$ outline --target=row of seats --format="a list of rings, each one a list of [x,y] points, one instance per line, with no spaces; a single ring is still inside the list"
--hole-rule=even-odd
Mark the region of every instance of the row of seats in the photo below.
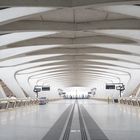
[[[0,102],[0,110],[3,109],[7,109],[19,107],[27,106],[32,105],[39,104],[39,100],[37,99],[1,99]]]
[[[140,98],[122,98],[119,100],[121,104],[124,104],[136,106],[140,106]]]

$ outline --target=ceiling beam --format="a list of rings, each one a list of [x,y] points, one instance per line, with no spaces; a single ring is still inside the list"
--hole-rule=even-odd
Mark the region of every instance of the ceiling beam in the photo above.
[[[139,6],[135,5],[122,5],[110,6],[112,5],[108,6],[109,5],[102,7],[97,7],[97,9],[107,11],[105,12],[118,13],[123,15],[132,16],[130,17],[140,18],[140,14],[138,13],[140,13],[140,9]]]
[[[68,45],[69,46],[73,46],[75,47],[79,45],[82,46],[86,45],[90,45],[98,43],[111,44],[119,44],[117,43],[126,44],[132,44],[137,43],[131,40],[125,39],[123,39],[115,37],[100,35],[96,35],[96,36],[83,37],[71,38],[66,38],[62,37],[64,38],[58,37],[49,37],[51,38],[42,37],[38,38],[25,41],[22,41],[18,43],[8,45],[7,48],[29,46],[46,45],[59,45],[63,46],[64,44],[64,46]],[[5,47],[4,45],[3,49]]]
[[[71,0],[66,0],[68,1],[64,0],[37,0],[39,1],[31,0],[21,0],[23,1],[17,0],[11,0],[13,1],[9,0],[3,0],[5,1],[0,1],[0,7],[70,7],[71,5]]]
[[[113,49],[113,48],[111,49],[99,47],[92,47],[88,46],[90,47],[80,48],[63,48],[63,47],[61,48],[57,47],[59,48],[54,48],[43,50],[38,51],[40,52],[32,52],[27,54],[26,56],[31,55],[36,55],[40,54],[38,55],[44,54],[42,55],[46,54],[44,55],[49,54],[54,54],[67,55],[80,55],[85,54],[83,55],[90,54],[101,53],[120,54],[131,54],[131,53],[123,51],[119,50],[121,51],[117,50]],[[75,59],[76,57],[76,56],[73,56]],[[80,56],[77,56],[78,58]],[[66,57],[65,55],[64,57]],[[72,56],[69,56],[71,57],[72,57]],[[91,57],[93,57],[92,55]]]
[[[95,6],[102,5],[102,6],[109,5],[113,5],[128,4],[133,4],[140,3],[140,1],[138,0],[72,0],[73,4],[72,2],[72,6],[76,7],[79,6],[91,6],[91,5]]]
[[[63,83],[64,86],[68,80],[69,82],[74,83],[75,83],[75,80],[73,78],[69,78],[68,75],[63,74],[59,74],[58,76],[54,74],[55,75],[51,75],[51,77],[46,76],[48,77],[42,77],[42,78],[37,80],[36,78],[36,84],[39,84],[39,82],[47,82],[53,78],[55,81],[55,82],[59,83],[57,82],[62,83]],[[99,79],[105,82],[106,81],[114,82],[112,80],[114,79],[104,77],[102,76],[92,76],[91,78],[91,75],[82,75],[84,76],[82,77],[87,79],[83,81],[79,80],[82,82],[78,82],[78,84],[80,84],[84,82],[86,81],[87,84],[87,81],[92,82],[95,80],[99,80]],[[84,84],[84,86],[87,86],[85,83]],[[76,85],[75,85],[76,87],[77,83],[76,81]],[[33,79],[28,79],[31,80]]]
[[[18,42],[23,41],[23,42],[29,39],[29,40],[35,38],[42,37],[40,36],[45,36],[56,33],[57,32],[23,32],[19,33],[14,33],[2,35],[0,37],[0,49],[6,48],[4,47],[7,45],[13,44]]]
[[[97,21],[82,23],[76,23],[76,24],[68,22],[53,22],[47,21],[27,20],[14,22],[9,24],[3,25],[0,26],[0,31],[1,35],[3,33],[22,32],[35,31],[81,31],[92,30],[109,29],[140,29],[140,20],[138,19],[121,19],[117,20],[111,20],[101,21]]]
[[[98,5],[115,4],[134,4],[139,3],[139,0],[38,0],[37,2],[34,0],[21,0],[23,1],[17,0],[3,0],[3,1],[1,0],[0,3],[0,7],[22,7],[24,6],[29,7],[33,6],[34,7],[71,7],[84,6],[93,5],[97,6]]]
[[[45,63],[47,64],[38,65],[34,65],[32,66],[31,62],[30,65],[26,66],[27,65],[23,66],[20,66],[16,72],[15,74],[22,71],[23,72],[26,70],[30,70],[32,68],[39,68],[45,66],[57,66],[66,64],[69,65],[73,65],[74,63],[79,65],[79,64],[82,65],[80,64],[85,64],[89,66],[99,65],[100,66],[104,66],[102,67],[106,66],[105,67],[109,66],[114,67],[112,68],[118,70],[119,68],[119,72],[121,70],[125,70],[123,71],[128,72],[130,71],[128,68],[124,67],[124,63],[123,66],[115,64],[105,62],[101,62],[89,61],[79,61],[81,60],[75,62],[77,63],[74,62],[76,61],[65,61],[59,62],[49,63],[49,65],[46,61]]]
[[[72,68],[76,66],[72,64],[64,64],[62,65],[57,65],[54,67],[43,66],[41,67],[36,68],[32,68],[28,70],[24,70],[16,73],[16,75],[20,75],[29,74],[27,75],[33,74],[44,71],[45,70],[47,70],[52,69],[57,68],[55,69],[65,67]],[[93,65],[83,64],[78,64],[78,67],[84,68],[99,69],[99,70],[112,71],[121,75],[129,75],[129,73],[123,70],[120,69],[122,68],[117,68],[115,69],[114,67],[102,65],[95,65],[91,66]]]
[[[35,16],[36,14],[40,14],[44,12],[51,11],[49,10],[54,10],[54,8],[43,8],[29,7],[31,8],[25,7],[20,7],[16,8],[12,7],[13,8],[7,8],[0,11],[0,18],[1,16],[0,21],[0,25],[8,24],[9,23],[24,19],[34,15]]]
[[[76,78],[80,78],[80,73],[81,73],[96,74],[108,76],[114,77],[119,79],[122,77],[119,75],[114,73],[110,73],[105,71],[97,71],[99,70],[95,71],[97,70],[86,69],[82,69],[78,71],[73,71],[72,73],[72,71],[68,69],[64,69],[62,70],[48,71],[49,72],[44,71],[46,72],[36,74],[29,76],[29,79],[34,78],[36,77],[38,80],[38,77],[41,77],[45,75],[47,77],[53,74],[56,74],[60,72],[65,73],[70,72],[69,75],[71,77]],[[53,81],[53,78],[52,79]]]

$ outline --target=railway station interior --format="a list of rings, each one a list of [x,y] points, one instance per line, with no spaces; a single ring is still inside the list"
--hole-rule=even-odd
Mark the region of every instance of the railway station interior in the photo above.
[[[0,140],[140,140],[140,0],[0,0]]]

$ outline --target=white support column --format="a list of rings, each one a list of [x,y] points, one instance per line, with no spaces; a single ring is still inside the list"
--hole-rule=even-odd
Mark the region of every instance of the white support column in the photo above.
[[[24,93],[17,82],[14,76],[15,72],[11,69],[13,68],[9,69],[11,68],[1,68],[0,71],[0,77],[8,87],[16,96],[18,98],[25,98],[25,94]]]
[[[135,89],[140,82],[140,79],[139,70],[132,70],[131,73],[131,78],[126,86],[126,89],[124,93],[124,97],[128,97],[132,94],[133,94],[134,89]]]
[[[0,98],[6,98],[6,95],[1,85],[0,86]]]
[[[31,87],[28,82],[28,75],[19,75],[17,76],[16,77],[16,78],[18,81],[20,85],[24,90],[30,97],[35,98],[36,97],[36,93],[34,93],[32,88]]]

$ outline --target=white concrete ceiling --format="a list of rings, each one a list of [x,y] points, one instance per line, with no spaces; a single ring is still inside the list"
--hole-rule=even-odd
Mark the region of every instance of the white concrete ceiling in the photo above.
[[[22,0],[22,2],[17,0],[9,1],[11,0],[0,1],[1,10],[0,11],[0,69],[6,68],[13,69],[16,76],[21,75],[26,75],[28,81],[34,79],[43,81],[50,78],[55,83],[59,82],[59,86],[68,87],[80,85],[83,86],[93,86],[88,83],[98,80],[117,82],[123,82],[127,84],[135,70],[140,70],[140,13],[139,0],[93,0],[95,1],[87,0],[78,0],[74,1],[70,0],[69,1],[63,0],[38,0],[38,6],[34,0]]]

